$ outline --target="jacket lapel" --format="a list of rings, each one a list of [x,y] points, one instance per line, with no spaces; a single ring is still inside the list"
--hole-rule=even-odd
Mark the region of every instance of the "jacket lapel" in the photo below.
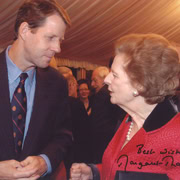
[[[13,135],[13,128],[11,111],[11,107],[9,94],[9,90],[8,77],[6,61],[5,55],[5,51],[0,54],[0,116],[1,114],[0,121],[0,130],[1,134],[0,138],[1,148],[0,152],[4,152],[6,153],[0,155],[1,159],[10,159],[14,158],[15,154],[14,140]]]
[[[36,78],[36,83],[34,99],[34,103],[31,116],[29,125],[27,133],[24,144],[23,152],[25,153],[29,152],[33,152],[33,144],[34,140],[38,137],[40,129],[42,128],[41,125],[43,124],[44,120],[43,115],[43,111],[44,113],[48,110],[45,107],[47,103],[49,85],[46,79],[43,75],[42,69],[37,69]]]

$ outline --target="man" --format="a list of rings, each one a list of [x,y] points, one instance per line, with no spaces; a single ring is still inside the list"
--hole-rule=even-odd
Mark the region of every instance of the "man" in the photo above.
[[[109,74],[109,69],[107,67],[103,66],[97,68],[93,71],[91,79],[92,81],[91,80],[91,85],[94,89],[96,93],[104,86],[104,81],[105,77]]]
[[[60,52],[60,43],[64,38],[66,27],[70,25],[70,20],[63,8],[53,1],[39,0],[31,0],[25,2],[19,9],[15,25],[15,31],[16,39],[13,44],[0,54],[0,70],[1,74],[0,79],[0,100],[0,112],[1,116],[0,121],[0,179],[37,179],[42,176],[43,177],[54,171],[63,159],[65,153],[72,142],[72,138],[67,115],[68,111],[67,98],[68,97],[67,84],[64,78],[54,69],[48,66],[54,54]],[[16,117],[15,111],[18,111],[18,117]],[[19,138],[17,142],[15,138]]]
[[[93,71],[91,81],[92,79],[91,85],[95,90],[95,94],[92,101],[91,122],[92,120],[92,140],[93,154],[93,158],[92,163],[101,163],[102,159],[102,156],[106,147],[112,138],[115,132],[116,127],[118,120],[119,120],[123,118],[125,114],[124,114],[123,110],[119,110],[119,109],[120,108],[115,105],[111,104],[109,92],[106,85],[104,85],[104,80],[107,75],[108,75],[109,71],[110,70],[106,67],[102,66],[97,68]]]
[[[64,76],[66,79],[68,83],[68,95],[71,97],[77,98],[77,86],[78,86],[76,78],[72,75],[67,75],[69,76]]]

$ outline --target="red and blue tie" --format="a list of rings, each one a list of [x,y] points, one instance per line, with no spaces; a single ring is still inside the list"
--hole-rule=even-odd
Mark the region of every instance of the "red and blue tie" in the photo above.
[[[27,73],[23,73],[18,77],[20,77],[20,81],[16,89],[12,98],[11,106],[12,108],[12,113],[13,129],[13,133],[15,145],[15,149],[16,153],[20,153],[22,148],[22,144],[24,133],[25,123],[27,107],[27,103],[26,94],[24,86],[25,81],[28,76]]]

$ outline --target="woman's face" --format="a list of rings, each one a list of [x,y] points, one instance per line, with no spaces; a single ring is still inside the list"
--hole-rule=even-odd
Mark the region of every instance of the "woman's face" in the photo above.
[[[79,88],[79,95],[81,99],[87,99],[89,95],[89,91],[88,86],[86,83],[84,83],[80,85]]]
[[[131,84],[128,76],[124,69],[125,55],[123,54],[118,54],[114,59],[111,69],[111,71],[105,79],[105,82],[108,86],[108,88],[110,92],[111,99],[111,103],[119,105],[126,105],[134,100],[133,91],[137,90],[131,85]]]

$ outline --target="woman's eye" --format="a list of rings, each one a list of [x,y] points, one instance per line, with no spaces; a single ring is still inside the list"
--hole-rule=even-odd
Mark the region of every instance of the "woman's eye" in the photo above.
[[[48,41],[52,41],[54,37],[50,36],[48,37],[47,38]]]
[[[119,77],[117,75],[113,73],[113,77]]]

